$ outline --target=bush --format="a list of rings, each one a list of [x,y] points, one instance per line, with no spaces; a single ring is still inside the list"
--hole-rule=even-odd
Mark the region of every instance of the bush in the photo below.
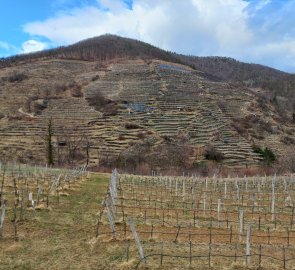
[[[23,81],[23,80],[28,78],[28,76],[23,73],[15,73],[11,75],[7,78],[9,82],[13,83],[14,82],[19,82]]]
[[[103,107],[110,102],[110,101],[103,96],[100,92],[96,92],[92,97],[88,97],[87,100],[89,105],[94,107],[96,109],[94,110],[99,110]]]
[[[266,147],[263,149],[256,145],[253,145],[252,147],[254,152],[262,156],[263,157],[263,161],[266,165],[270,165],[274,163],[276,159],[276,157],[273,151],[267,147]]]
[[[126,129],[139,129],[140,127],[138,124],[134,123],[126,123],[125,126]]]
[[[217,150],[214,146],[211,145],[209,146],[205,149],[205,151],[204,155],[205,159],[210,160],[216,161],[217,162],[221,162],[224,158],[224,154]]]
[[[95,81],[100,79],[99,75],[95,75],[97,76],[92,77],[91,81]]]

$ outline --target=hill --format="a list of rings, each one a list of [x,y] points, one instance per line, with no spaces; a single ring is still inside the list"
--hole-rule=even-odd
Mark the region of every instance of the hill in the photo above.
[[[4,67],[19,63],[23,61],[28,62],[37,59],[60,59],[92,61],[107,61],[113,59],[138,59],[136,58],[145,59],[159,59],[171,62],[181,62],[178,58],[171,53],[160,49],[147,43],[132,39],[107,34],[102,36],[87,39],[69,46],[57,48],[29,54],[18,55],[2,59],[0,62],[0,66]]]
[[[268,165],[274,161],[268,153],[274,154],[278,161],[292,156],[295,142],[292,110],[287,110],[285,104],[290,104],[290,100],[283,96],[275,96],[267,89],[258,84],[260,78],[271,81],[287,80],[291,75],[265,67],[238,63],[233,60],[216,60],[216,65],[208,64],[212,59],[201,66],[202,58],[180,56],[157,48],[139,41],[107,35],[82,41],[73,45],[27,55],[16,56],[1,60],[0,79],[0,153],[3,160],[15,160],[32,163],[44,163],[48,161],[48,136],[51,125],[53,157],[55,165],[77,164],[87,162],[92,168],[117,166],[130,171],[147,172],[151,170],[198,170],[206,174],[212,166],[218,170],[223,167],[240,168],[248,168],[253,166]],[[250,79],[258,83],[247,88],[243,81]],[[284,161],[284,169],[291,170],[291,165]],[[218,69],[227,71],[214,72]]]

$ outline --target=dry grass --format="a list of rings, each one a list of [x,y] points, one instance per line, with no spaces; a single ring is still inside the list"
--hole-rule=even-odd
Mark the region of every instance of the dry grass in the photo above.
[[[18,241],[14,242],[10,221],[12,214],[10,209],[6,215],[4,238],[0,239],[0,269],[109,269],[113,263],[117,261],[116,255],[118,252],[119,244],[110,246],[106,243],[99,242],[99,239],[94,238],[98,210],[101,206],[101,201],[104,194],[109,176],[96,174],[91,176],[88,180],[82,183],[80,188],[69,192],[69,196],[64,196],[60,197],[60,202],[58,206],[54,203],[53,209],[49,212],[41,207],[36,211],[26,211],[25,216],[26,220],[18,225]],[[127,269],[127,265],[125,264],[123,269]]]
[[[96,223],[101,205],[101,201],[105,194],[110,176],[109,174],[91,174],[89,178],[73,189],[67,190],[67,196],[60,196],[60,201],[58,205],[56,200],[52,199],[50,211],[40,206],[38,210],[28,209],[25,214],[25,221],[18,224],[18,241],[13,240],[12,224],[8,221],[12,218],[12,210],[9,209],[5,225],[4,238],[0,239],[0,269],[115,269],[126,270],[135,268],[139,259],[137,248],[130,232],[126,235],[130,242],[129,261],[126,260],[126,243],[123,233],[118,233],[118,240],[114,240],[110,234],[95,237]],[[226,270],[235,269],[246,269],[244,258],[238,258],[236,262],[231,258],[225,258],[215,257],[211,259],[211,268],[208,268],[208,258],[193,259],[191,268],[187,259],[163,257],[163,266],[160,265],[160,256],[155,256],[148,259],[147,269],[222,269]],[[139,233],[146,254],[160,254],[162,242],[166,241],[164,254],[188,255],[189,249],[188,240],[180,236],[177,244],[172,243],[170,239],[166,239],[161,235],[155,233],[153,237]],[[227,243],[229,239],[219,239],[213,238],[214,249],[212,254],[225,253],[233,254],[230,246],[225,247],[219,243]],[[200,247],[194,247],[193,255],[208,254],[207,239],[192,238],[193,243],[199,243]],[[281,265],[263,258],[263,269],[280,269]],[[109,225],[104,218],[101,231],[109,231]],[[257,269],[257,260],[257,256],[253,258],[253,269]],[[169,231],[169,228],[158,226],[155,230]],[[281,258],[281,251],[279,248],[273,255]],[[116,222],[116,229],[122,229],[122,222]],[[147,226],[137,224],[138,231]],[[244,254],[243,246],[237,252]],[[267,245],[263,252],[269,253]],[[139,269],[145,268],[144,264],[140,264]]]

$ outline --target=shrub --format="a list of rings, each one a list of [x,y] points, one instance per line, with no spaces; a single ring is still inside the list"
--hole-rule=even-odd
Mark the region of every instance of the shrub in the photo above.
[[[92,97],[88,97],[87,100],[89,105],[94,107],[96,110],[100,110],[103,107],[110,102],[110,101],[105,98],[100,92],[96,92]]]
[[[96,76],[92,77],[91,81],[94,81],[99,80],[100,76],[99,78],[99,75],[94,75]]]
[[[19,82],[23,81],[23,80],[28,78],[28,76],[23,73],[14,73],[7,78],[9,82],[13,83],[14,82]]]
[[[209,146],[205,149],[205,151],[204,155],[205,159],[210,160],[216,161],[217,162],[221,162],[224,158],[224,154],[217,150],[214,146],[211,145]]]
[[[41,114],[43,110],[45,110],[46,109],[48,104],[47,101],[42,101],[44,102],[38,102],[34,103],[33,108],[33,112],[38,115],[39,114]]]
[[[138,124],[134,123],[126,123],[125,126],[126,129],[139,129],[140,127]]]
[[[254,152],[262,156],[263,157],[263,161],[266,165],[270,165],[275,162],[276,158],[276,157],[273,151],[267,147],[263,148],[265,149],[258,147],[260,146],[254,145],[252,147]]]

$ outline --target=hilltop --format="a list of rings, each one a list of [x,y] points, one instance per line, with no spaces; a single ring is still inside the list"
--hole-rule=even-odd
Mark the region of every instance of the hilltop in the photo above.
[[[165,51],[143,42],[110,35],[106,35],[79,42],[70,46],[24,55],[19,55],[1,60],[0,79],[0,152],[2,159],[33,163],[46,163],[48,150],[46,150],[49,120],[52,120],[54,164],[58,165],[77,164],[87,162],[94,168],[118,166],[127,170],[146,172],[153,170],[171,170],[196,169],[206,173],[212,166],[218,170],[222,167],[245,168],[268,165],[276,159],[284,164],[284,170],[290,170],[292,166],[285,161],[291,162],[295,143],[294,130],[294,75],[259,65],[242,63],[232,59],[217,57],[205,58],[179,55]],[[286,86],[284,91],[279,90],[282,85]]]

